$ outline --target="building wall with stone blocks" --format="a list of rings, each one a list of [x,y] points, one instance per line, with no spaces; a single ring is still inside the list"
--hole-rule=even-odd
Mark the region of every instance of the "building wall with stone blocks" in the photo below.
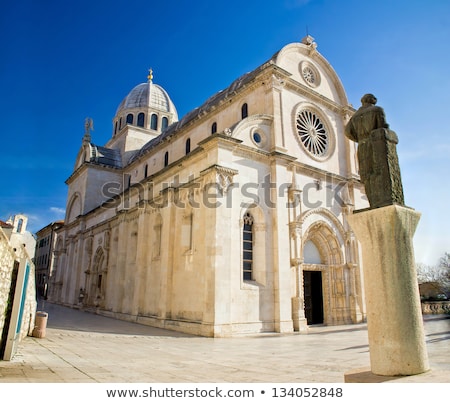
[[[26,260],[30,266],[30,270],[28,280],[26,292],[25,303],[22,317],[22,321],[19,339],[21,340],[28,335],[30,335],[34,327],[35,315],[37,306],[36,299],[35,274],[34,265],[27,252],[24,246],[11,245],[11,240],[1,228],[0,231],[0,334],[3,334],[8,306],[10,297],[10,292],[14,266],[23,260]],[[13,232],[17,232],[15,227]]]
[[[113,136],[104,147],[93,145],[88,126],[72,175],[67,181],[69,192],[65,225],[58,231],[53,274],[49,286],[49,298],[55,302],[141,323],[196,334],[216,337],[244,333],[305,331],[308,325],[319,323],[331,325],[365,321],[360,252],[347,220],[353,209],[365,207],[367,202],[358,176],[355,145],[344,136],[344,126],[353,112],[339,78],[308,36],[302,43],[289,44],[261,66],[237,79],[227,88],[213,95],[201,106],[179,119],[168,94],[150,78],[148,83],[139,84],[122,101],[114,118]],[[89,186],[89,177],[95,178],[95,186]],[[144,119],[136,121],[137,113],[144,114]]]
[[[5,319],[5,314],[7,307],[10,290],[12,274],[14,265],[15,258],[15,254],[12,248],[9,244],[9,240],[2,230],[0,230],[0,329],[1,333],[3,330]]]

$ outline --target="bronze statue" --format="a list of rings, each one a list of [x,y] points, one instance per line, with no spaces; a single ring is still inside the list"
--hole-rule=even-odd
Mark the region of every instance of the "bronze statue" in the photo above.
[[[395,132],[390,130],[385,118],[384,110],[376,105],[377,99],[373,94],[365,94],[361,99],[362,106],[357,110],[348,123],[345,129],[345,134],[349,139],[358,143],[358,157],[361,182],[365,185],[366,193],[371,209],[395,204],[404,206],[404,199],[400,171],[396,149],[398,138]]]

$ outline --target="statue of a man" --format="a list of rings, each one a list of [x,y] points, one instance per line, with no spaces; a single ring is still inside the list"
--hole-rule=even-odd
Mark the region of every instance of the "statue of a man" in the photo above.
[[[348,123],[345,129],[345,134],[349,139],[358,143],[358,156],[360,176],[365,188],[371,209],[394,204],[404,205],[404,199],[400,171],[396,149],[398,138],[395,132],[389,129],[383,109],[376,105],[377,99],[373,94],[365,94],[361,99],[362,106],[357,110]]]

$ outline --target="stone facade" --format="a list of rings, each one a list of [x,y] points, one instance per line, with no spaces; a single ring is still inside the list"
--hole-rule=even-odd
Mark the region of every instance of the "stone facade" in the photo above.
[[[24,309],[23,310],[22,321],[19,339],[23,339],[25,336],[30,335],[34,327],[35,314],[37,306],[36,299],[35,274],[35,269],[32,260],[28,253],[28,249],[32,250],[35,247],[33,242],[26,247],[27,241],[30,241],[30,233],[26,231],[26,216],[16,216],[15,219],[2,224],[0,231],[0,327],[1,343],[3,347],[6,341],[7,329],[5,329],[5,322],[10,301],[10,291],[13,278],[13,274],[14,268],[19,266],[20,262],[25,260],[30,264],[30,269],[26,292]]]
[[[58,232],[54,262],[55,270],[49,283],[49,298],[53,301],[140,323],[208,336],[226,336],[243,333],[306,331],[308,324],[321,323],[329,325],[362,322],[365,316],[359,248],[346,220],[355,208],[367,207],[367,202],[357,173],[356,150],[344,135],[344,126],[353,112],[338,77],[308,36],[302,42],[287,45],[263,65],[241,77],[180,120],[167,93],[151,80],[133,89],[120,105],[114,118],[112,139],[102,148],[92,143],[88,124],[73,173],[67,181],[69,187],[65,225]]]
[[[0,230],[0,268],[1,272],[0,277],[0,330],[3,331],[5,320],[5,314],[7,307],[11,284],[12,275],[14,264],[15,258],[15,254],[13,250],[9,244],[9,240],[5,234],[3,230]]]
[[[53,271],[53,256],[56,243],[56,230],[63,226],[64,221],[60,220],[51,223],[36,232],[36,248],[34,258],[36,277],[36,285],[38,296],[45,298],[47,297],[48,281]]]

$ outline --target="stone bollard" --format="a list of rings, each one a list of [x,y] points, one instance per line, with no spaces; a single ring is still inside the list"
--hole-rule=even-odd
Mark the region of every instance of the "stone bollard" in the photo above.
[[[38,338],[44,338],[46,334],[46,330],[48,317],[48,313],[41,311],[37,311],[36,313],[35,324],[35,328],[33,329],[32,336]]]
[[[362,246],[365,292],[366,300],[371,372],[377,375],[389,376],[412,375],[422,373],[429,369],[428,358],[425,341],[420,299],[415,266],[412,238],[421,214],[412,209],[396,205],[356,212],[348,219],[350,224]]]

